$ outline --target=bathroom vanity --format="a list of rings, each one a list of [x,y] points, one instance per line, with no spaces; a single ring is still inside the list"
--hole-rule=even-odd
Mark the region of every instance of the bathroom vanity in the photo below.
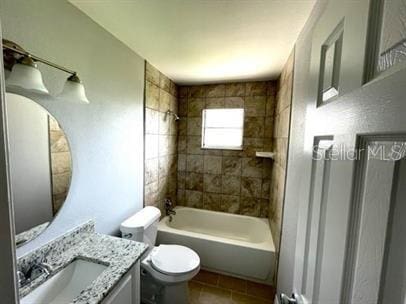
[[[142,243],[127,240],[97,233],[94,229],[94,223],[90,221],[42,247],[29,253],[18,260],[18,269],[20,276],[20,304],[53,303],[69,303],[86,304],[90,303],[115,304],[140,304],[140,259],[148,246]],[[34,270],[38,274],[33,276]]]

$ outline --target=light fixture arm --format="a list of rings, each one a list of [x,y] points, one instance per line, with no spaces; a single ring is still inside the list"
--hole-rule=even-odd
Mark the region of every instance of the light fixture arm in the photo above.
[[[3,49],[7,50],[16,54],[18,54],[22,56],[26,56],[31,58],[35,61],[41,62],[47,65],[65,72],[72,75],[77,75],[77,72],[59,65],[47,60],[37,56],[25,50],[13,42],[5,39],[3,39]]]

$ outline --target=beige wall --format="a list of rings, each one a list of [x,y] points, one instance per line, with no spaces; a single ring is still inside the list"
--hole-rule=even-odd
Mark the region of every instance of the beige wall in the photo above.
[[[269,195],[272,162],[268,159],[264,159],[255,157],[255,151],[272,151],[274,101],[276,82],[248,82],[246,83],[222,84],[198,86],[185,86],[179,88],[179,116],[180,116],[178,136],[178,184],[177,188],[178,204],[198,208],[263,217],[268,217]],[[201,149],[202,113],[203,108],[245,108],[243,151]]]
[[[163,211],[163,200],[167,197],[171,199],[176,203],[177,157],[176,151],[177,141],[177,124],[173,116],[164,114],[169,110],[177,113],[177,86],[171,80],[147,62],[146,65],[145,98],[145,179],[144,206],[155,206],[159,208]]]
[[[290,126],[291,105],[293,81],[294,55],[294,51],[293,51],[284,67],[278,82],[275,107],[275,122],[273,136],[275,159],[273,165],[272,171],[269,212],[269,219],[274,241],[277,251],[279,251],[279,247],[282,221],[282,217],[284,194],[286,170],[286,165],[288,149],[288,142]]]

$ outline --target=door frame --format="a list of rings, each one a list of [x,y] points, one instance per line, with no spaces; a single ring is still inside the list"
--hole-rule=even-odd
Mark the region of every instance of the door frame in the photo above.
[[[0,148],[0,249],[0,270],[0,286],[1,302],[8,303],[19,303],[18,290],[16,274],[15,230],[14,223],[14,212],[12,203],[9,165],[8,160],[8,146],[5,107],[5,87],[3,63],[3,56],[1,55],[0,60]],[[2,41],[1,20],[0,23],[0,41],[1,53],[3,55],[2,46]]]

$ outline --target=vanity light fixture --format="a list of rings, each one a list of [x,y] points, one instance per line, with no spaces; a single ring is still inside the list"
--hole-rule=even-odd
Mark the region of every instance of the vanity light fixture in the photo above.
[[[13,85],[22,87],[27,89],[36,90],[45,93],[49,93],[43,82],[41,73],[38,69],[37,65],[32,58],[28,56],[23,56],[12,68],[12,70],[9,76],[6,80],[6,85]]]
[[[42,76],[37,66],[36,62],[40,62],[52,67],[70,74],[61,93],[57,97],[61,99],[74,102],[89,103],[85,93],[85,89],[76,72],[47,60],[34,55],[25,50],[17,44],[11,41],[3,39],[4,62],[5,68],[11,70],[10,76],[6,79],[6,84],[21,87],[25,89],[34,90],[44,93],[49,93],[42,80]]]
[[[80,101],[84,103],[89,103],[89,101],[86,96],[84,87],[77,74],[72,74],[74,75],[69,76],[66,81],[64,87],[62,91],[57,97],[58,97],[65,100],[70,100],[74,101],[76,100]]]

